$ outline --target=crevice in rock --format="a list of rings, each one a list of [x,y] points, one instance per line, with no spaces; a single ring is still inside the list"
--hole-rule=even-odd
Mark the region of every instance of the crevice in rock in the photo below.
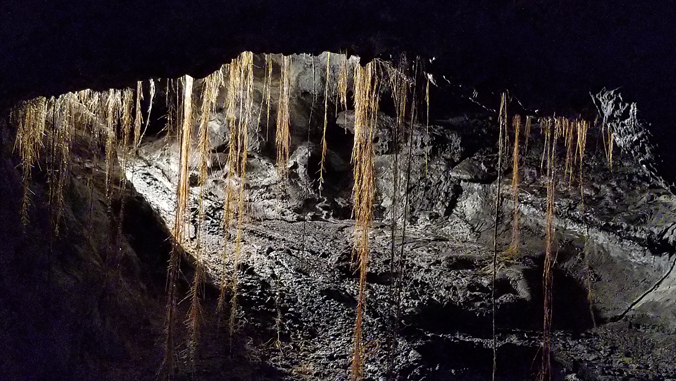
[[[671,274],[676,266],[676,256],[670,265],[669,269],[662,278],[661,278],[651,287],[629,305],[621,314],[604,319],[604,323],[610,323],[617,322],[623,319],[637,306],[648,296],[656,290]]]

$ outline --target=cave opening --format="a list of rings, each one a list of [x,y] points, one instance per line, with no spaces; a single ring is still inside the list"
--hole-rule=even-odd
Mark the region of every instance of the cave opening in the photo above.
[[[675,370],[666,360],[675,343],[668,290],[675,278],[671,273],[672,225],[663,216],[672,197],[667,180],[656,172],[636,103],[625,102],[616,90],[580,95],[586,107],[550,115],[525,107],[516,94],[499,91],[486,95],[434,71],[434,59],[367,60],[339,53],[282,55],[244,53],[204,77],[152,78],[122,89],[76,91],[53,97],[42,96],[16,103],[2,123],[3,192],[8,200],[1,209],[9,227],[1,231],[7,253],[2,289],[11,291],[1,311],[7,330],[27,320],[25,328],[1,339],[11,358],[0,369],[14,379],[54,372],[57,378],[151,379],[156,376],[179,379],[476,379],[597,379],[603,376],[661,377]],[[664,352],[641,350],[667,336]],[[11,272],[31,268],[29,286]],[[658,240],[666,250],[651,250],[647,240]],[[39,346],[40,359],[26,359]]]

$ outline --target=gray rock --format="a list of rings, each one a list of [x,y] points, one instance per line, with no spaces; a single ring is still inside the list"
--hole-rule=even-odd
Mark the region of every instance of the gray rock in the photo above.
[[[491,173],[482,160],[472,157],[464,160],[454,167],[450,172],[450,176],[456,179],[471,182],[485,182],[490,180],[495,177],[495,174]]]

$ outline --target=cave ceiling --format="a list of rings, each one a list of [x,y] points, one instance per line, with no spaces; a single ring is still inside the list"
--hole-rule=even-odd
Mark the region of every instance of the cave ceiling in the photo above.
[[[361,56],[365,61],[375,56],[387,57],[401,52],[436,59],[427,69],[482,90],[510,89],[533,108],[546,107],[556,102],[557,108],[578,107],[588,103],[586,93],[604,88],[622,87],[627,95],[638,103],[649,121],[673,120],[666,106],[672,93],[674,55],[673,7],[652,2],[510,1],[500,5],[485,1],[402,1],[347,0],[326,2],[310,1],[151,1],[137,2],[120,0],[104,2],[26,0],[10,2],[0,6],[3,18],[0,28],[0,94],[5,102],[40,95],[51,95],[84,88],[126,87],[137,80],[152,77],[177,77],[187,73],[201,78],[243,51],[285,53],[318,53],[322,51],[344,51]]]

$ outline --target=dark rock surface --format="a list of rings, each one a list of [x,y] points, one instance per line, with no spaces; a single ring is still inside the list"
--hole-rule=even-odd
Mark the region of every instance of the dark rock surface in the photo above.
[[[19,164],[12,154],[13,138],[6,125],[1,124],[0,149],[0,259],[0,378],[4,380],[40,380],[145,379],[154,372],[162,353],[155,341],[162,331],[165,268],[168,251],[162,244],[168,237],[166,228],[157,222],[157,217],[141,196],[127,198],[127,210],[140,225],[132,229],[140,234],[133,238],[118,234],[119,197],[109,201],[104,194],[105,175],[102,167],[91,165],[91,156],[82,150],[73,158],[72,173],[64,188],[65,205],[58,238],[50,222],[50,214],[55,210],[47,205],[48,189],[45,174],[38,170],[31,187],[33,206],[29,215],[30,223],[24,232],[21,223],[21,202],[23,192],[21,174],[16,168]],[[93,191],[87,186],[85,178],[90,168],[94,168]]]

